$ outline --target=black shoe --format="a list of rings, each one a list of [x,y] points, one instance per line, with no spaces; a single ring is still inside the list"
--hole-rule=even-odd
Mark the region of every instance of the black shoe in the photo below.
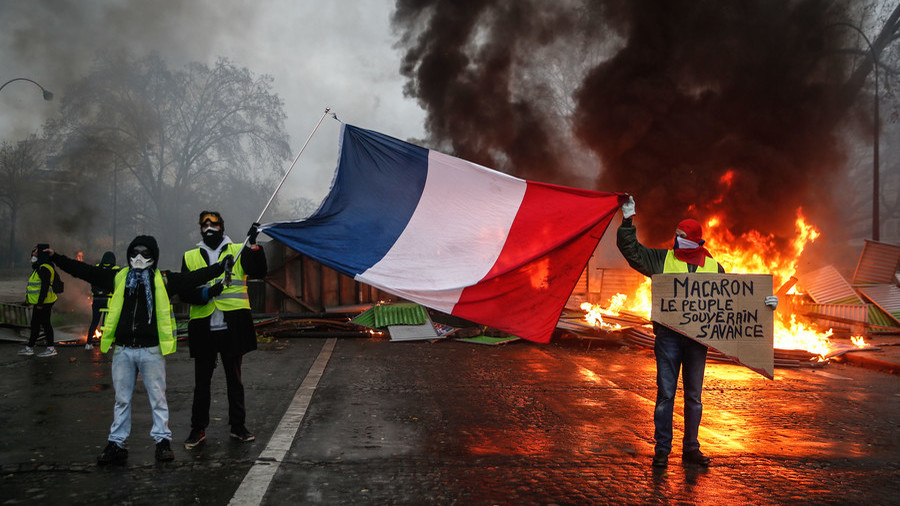
[[[192,429],[188,437],[185,441],[184,445],[186,449],[190,450],[205,441],[206,437],[205,433],[205,429]]]
[[[668,461],[668,454],[661,451],[657,451],[654,456],[652,460],[652,467],[667,467]]]
[[[166,439],[162,439],[156,444],[155,457],[157,461],[170,461],[174,460],[174,454],[171,448],[170,444],[170,440]]]
[[[711,459],[703,455],[701,451],[698,449],[683,453],[683,464],[688,464],[701,466],[706,467],[710,465]]]
[[[109,441],[108,444],[98,458],[98,464],[101,465],[112,464],[119,465],[123,465],[127,462],[128,451],[112,441]]]
[[[255,440],[255,436],[247,430],[245,426],[233,426],[231,430],[230,436],[243,442],[249,442]]]

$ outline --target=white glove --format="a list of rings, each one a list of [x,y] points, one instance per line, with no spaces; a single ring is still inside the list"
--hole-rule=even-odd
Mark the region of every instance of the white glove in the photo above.
[[[628,219],[636,214],[635,207],[635,202],[633,197],[629,195],[628,201],[621,205],[621,209],[623,214],[623,218]]]
[[[771,295],[766,297],[765,301],[765,305],[774,310],[777,308],[778,302],[778,297],[774,295]]]

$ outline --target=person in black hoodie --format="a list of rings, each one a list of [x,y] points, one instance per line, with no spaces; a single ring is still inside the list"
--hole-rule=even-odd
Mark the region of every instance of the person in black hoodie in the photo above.
[[[131,402],[138,372],[146,388],[151,405],[153,424],[151,435],[156,443],[156,461],[169,461],[174,459],[171,444],[172,434],[168,426],[168,408],[166,397],[165,356],[176,351],[175,324],[169,296],[188,290],[220,275],[234,259],[227,258],[204,269],[188,273],[162,271],[157,268],[159,252],[156,240],[151,236],[136,236],[127,249],[128,267],[115,271],[106,269],[68,258],[49,249],[50,257],[57,266],[73,276],[111,292],[108,315],[102,329],[101,351],[106,354],[113,345],[112,377],[115,390],[114,418],[106,447],[97,459],[99,464],[125,464],[127,457],[126,442],[131,430]]]
[[[32,251],[32,262],[33,272],[29,278],[26,290],[26,303],[33,306],[32,312],[30,337],[26,346],[18,352],[19,355],[30,356],[34,354],[33,349],[43,327],[47,346],[46,350],[36,356],[41,357],[52,357],[57,355],[54,345],[54,334],[51,322],[51,316],[52,306],[58,298],[54,286],[58,276],[45,249],[49,246],[45,244],[37,244]]]
[[[102,318],[102,310],[107,309],[111,292],[107,291],[102,287],[97,285],[91,285],[92,307],[92,320],[87,334],[85,348],[87,350],[92,350],[94,344],[98,344],[94,338],[97,329]],[[116,271],[121,268],[116,265],[116,259],[115,254],[111,251],[106,251],[103,255],[98,267],[108,270],[112,270]]]

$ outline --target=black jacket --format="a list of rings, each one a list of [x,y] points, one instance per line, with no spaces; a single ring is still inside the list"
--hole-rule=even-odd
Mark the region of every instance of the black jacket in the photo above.
[[[156,326],[155,314],[148,315],[148,308],[143,289],[139,287],[131,294],[125,293],[121,317],[116,328],[115,344],[124,346],[151,347],[159,344],[159,338]],[[115,278],[118,271],[103,268],[75,260],[59,254],[54,254],[52,258],[57,266],[74,277],[84,280],[113,294],[115,287]],[[214,265],[200,270],[185,274],[168,271],[161,271],[166,281],[166,291],[170,297],[190,290],[195,286],[206,282],[220,275],[224,268],[218,264]],[[138,236],[129,247],[129,251],[137,244],[149,245],[151,236]],[[155,239],[152,243],[154,254],[154,267],[158,258]],[[151,284],[151,291],[155,289]]]

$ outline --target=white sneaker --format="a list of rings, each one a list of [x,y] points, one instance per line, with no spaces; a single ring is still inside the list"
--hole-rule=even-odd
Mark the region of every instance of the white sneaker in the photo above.
[[[32,347],[26,346],[25,347],[21,349],[18,353],[18,355],[25,356],[30,356],[34,355],[34,352]]]
[[[85,350],[92,350],[93,348],[93,347],[90,343],[86,343],[85,346]]]
[[[50,346],[52,347],[47,347],[47,349],[36,356],[40,357],[52,357],[58,355],[58,354],[54,347]]]

